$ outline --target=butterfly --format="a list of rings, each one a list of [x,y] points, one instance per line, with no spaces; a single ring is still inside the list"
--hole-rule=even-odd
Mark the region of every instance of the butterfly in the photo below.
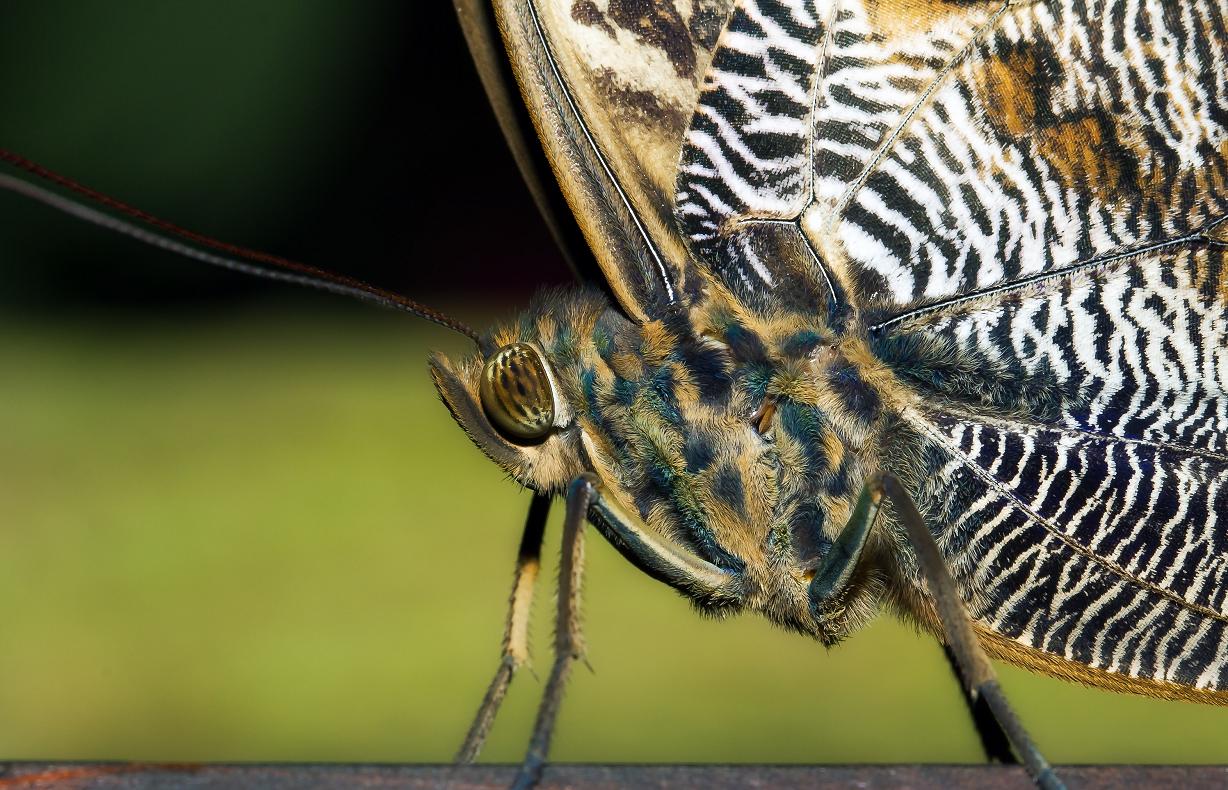
[[[634,280],[631,281],[632,285],[630,286],[624,284],[624,287],[634,287]],[[743,296],[747,296],[748,301],[751,299],[753,299],[753,296],[749,294]],[[753,272],[748,272],[748,274],[753,274]],[[760,260],[760,263],[763,263],[763,260]],[[603,31],[602,31],[603,33],[605,32]],[[822,307],[822,305],[819,306]],[[616,33],[615,36],[616,38]]]
[[[536,491],[563,492],[631,562],[715,614],[744,608],[833,645],[887,606],[959,643],[942,608],[944,575],[925,566],[929,540],[988,651],[1033,670],[1116,690],[1221,704],[1228,700],[1228,544],[1220,527],[1228,502],[1228,104],[1223,3],[1195,2],[1149,7],[1083,2],[862,3],[748,0],[687,4],[528,0],[495,4],[505,45],[540,140],[620,309],[596,295],[555,296],[487,338],[478,358],[461,365],[437,357],[434,377],[457,421],[497,464]],[[558,659],[526,766],[542,761],[568,654],[582,653],[573,613],[560,603]],[[469,740],[479,743],[503,681],[497,677]],[[515,605],[508,626],[508,662],[520,661]],[[578,583],[578,558],[564,566],[561,599]],[[893,515],[876,521],[885,494]]]

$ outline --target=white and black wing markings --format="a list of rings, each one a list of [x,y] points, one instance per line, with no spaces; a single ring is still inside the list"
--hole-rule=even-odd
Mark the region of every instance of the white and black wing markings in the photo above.
[[[915,426],[929,439],[928,485],[922,495],[958,580],[978,606],[978,618],[998,633],[1055,656],[1126,677],[1164,681],[1207,690],[1228,689],[1228,331],[1227,270],[1224,249],[1209,245],[1140,257],[1087,278],[1069,279],[1048,290],[1016,295],[988,310],[938,321],[924,329],[995,370],[1023,371],[1018,380],[1052,388],[1054,415],[1006,414],[996,418],[980,407],[935,408],[912,416]],[[1216,297],[1196,282],[1201,271],[1218,290]]]
[[[772,294],[829,280],[832,301],[846,300],[889,362],[907,358],[912,382],[930,404],[908,415],[926,447],[931,482],[920,498],[982,623],[1026,650],[1013,656],[1040,668],[1106,684],[1160,683],[1140,690],[1177,695],[1164,682],[1210,691],[1228,689],[1228,128],[1228,54],[1225,0],[935,3],[742,0],[718,46],[683,152],[675,212],[694,249],[748,304],[770,306]],[[941,362],[973,363],[986,373],[980,385],[936,374]],[[1104,672],[1090,677],[1027,654],[1027,648]]]
[[[808,156],[820,46],[825,34],[812,0],[802,0],[789,4],[737,2],[718,43],[683,148],[675,198],[675,214],[698,259],[706,262],[714,274],[751,306],[770,308],[781,295],[788,299],[807,278],[789,270],[814,258],[796,222],[810,197],[811,164]],[[782,279],[789,284],[773,293],[774,287]]]
[[[898,129],[909,120],[947,71],[964,57],[979,34],[1005,12],[1004,2],[870,4],[886,8],[817,0],[747,0],[736,5],[716,50],[683,150],[675,202],[678,221],[700,260],[710,261],[715,274],[752,306],[778,305],[799,287],[823,290],[836,311],[847,303],[846,287],[858,278],[845,270],[844,255],[831,240],[844,241],[833,229],[872,161],[888,150]]]
[[[912,173],[935,172],[948,189],[941,221],[965,212],[947,256],[915,254],[912,274],[884,278],[890,292],[879,336],[929,335],[1049,396],[1032,414],[998,415],[977,406],[916,415],[916,424],[935,444],[934,493],[953,505],[941,521],[959,579],[980,604],[979,618],[999,634],[1057,657],[1123,677],[1219,691],[1228,689],[1228,265],[1223,223],[1228,214],[1228,95],[1223,0],[1203,3],[1035,6],[1007,16],[956,78],[964,89],[944,88],[934,100],[957,124],[922,118],[894,150],[942,145],[950,155],[896,160],[865,180],[886,195]],[[935,234],[906,199],[893,205],[902,219]],[[861,219],[875,237],[885,225]]]

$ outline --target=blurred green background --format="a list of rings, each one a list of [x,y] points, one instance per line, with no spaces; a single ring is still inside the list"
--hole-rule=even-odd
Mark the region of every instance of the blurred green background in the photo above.
[[[251,282],[157,255],[0,194],[0,756],[7,758],[123,758],[161,760],[449,760],[495,666],[515,547],[528,497],[474,450],[434,396],[424,364],[430,348],[460,353],[466,346],[441,330],[361,305]],[[515,310],[535,286],[566,280],[488,117],[446,3],[263,2],[11,2],[0,34],[0,144],[189,227],[375,280],[483,323]],[[593,534],[586,590],[586,630],[594,672],[577,671],[562,713],[554,755],[561,761],[977,761],[980,751],[936,644],[885,618],[832,652],[748,617],[720,622],[699,619],[677,595],[637,573]],[[1004,685],[1051,759],[1061,762],[1228,762],[1228,714],[1219,709],[1107,694],[1001,667]],[[484,758],[515,761],[524,746],[541,682],[527,672],[516,682]],[[538,677],[547,665],[554,543],[535,622]]]

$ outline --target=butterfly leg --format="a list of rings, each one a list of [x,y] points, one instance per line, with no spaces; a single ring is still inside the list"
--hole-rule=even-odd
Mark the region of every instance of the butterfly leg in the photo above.
[[[868,484],[863,489],[854,507],[853,513],[819,566],[815,570],[815,574],[809,585],[810,600],[820,605],[838,594],[848,583],[860,557],[867,538],[878,517],[881,507],[882,491]]]
[[[913,547],[932,594],[947,643],[971,696],[977,700],[984,700],[1037,785],[1048,790],[1057,790],[1064,787],[1035,745],[1007,701],[988,658],[981,647],[966,609],[939,549],[910,495],[899,481],[891,474],[884,474],[867,486],[878,489],[877,499],[885,496],[889,499]]]
[[[466,737],[455,758],[456,763],[467,764],[475,760],[483,745],[516,671],[529,661],[528,628],[531,605],[540,564],[542,540],[552,497],[535,493],[530,505],[518,553],[502,648],[502,658]]]
[[[573,663],[584,654],[579,620],[580,590],[583,568],[583,528],[589,508],[598,491],[595,477],[585,474],[576,478],[568,487],[560,563],[555,636],[555,660],[542,697],[526,757],[512,786],[516,790],[527,790],[535,785],[540,778],[546,760],[553,728],[560,706],[563,690]]]
[[[957,658],[949,646],[944,644],[943,649],[948,665],[960,688],[987,761],[1017,766],[1018,761],[1011,747],[1010,740],[987,705],[985,698],[974,696],[964,678]]]
[[[863,489],[855,505],[853,514],[818,568],[810,587],[811,600],[821,603],[832,599],[847,585],[880,510],[883,491],[881,485],[871,484]],[[985,701],[976,697],[962,676],[959,663],[950,647],[944,646],[945,654],[962,690],[987,759],[1010,764],[1018,763],[1011,751],[1009,740],[991,711],[986,708]]]

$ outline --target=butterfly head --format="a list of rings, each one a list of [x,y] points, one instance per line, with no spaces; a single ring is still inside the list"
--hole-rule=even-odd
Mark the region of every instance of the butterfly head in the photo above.
[[[479,345],[480,351],[468,359],[455,361],[438,354],[431,359],[431,372],[447,408],[478,447],[523,485],[544,492],[558,492],[585,468],[580,457],[573,403],[574,387],[569,386],[568,372],[575,367],[576,339],[583,333],[582,326],[591,326],[608,306],[602,296],[586,291],[561,293],[551,292],[539,297],[521,318],[488,332]]]

